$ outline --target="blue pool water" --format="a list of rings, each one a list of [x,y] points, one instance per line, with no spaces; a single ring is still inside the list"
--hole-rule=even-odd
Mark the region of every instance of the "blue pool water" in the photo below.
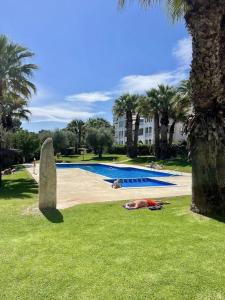
[[[174,185],[174,184],[149,178],[137,178],[135,179],[122,179],[121,185],[126,188],[137,187],[145,187],[156,186],[160,187],[165,186],[170,186]],[[115,179],[106,179],[104,180],[112,184],[114,180]]]
[[[58,169],[59,168],[78,168],[84,170],[104,176],[110,178],[115,179],[119,178],[121,179],[136,178],[157,177],[163,177],[174,176],[173,174],[156,171],[146,170],[144,170],[132,167],[119,167],[100,164],[67,164],[59,163],[61,164],[56,164]]]
[[[73,164],[71,163],[67,164],[59,163],[61,164],[56,164],[57,168],[64,169],[70,168],[75,169],[79,168],[80,169],[101,175],[109,179],[103,179],[109,183],[113,183],[115,179],[122,179],[122,187],[126,188],[139,187],[164,186],[168,186],[175,185],[170,183],[150,178],[151,177],[163,177],[174,176],[173,174],[156,171],[146,170],[141,169],[132,167],[120,167],[112,166],[101,164]]]

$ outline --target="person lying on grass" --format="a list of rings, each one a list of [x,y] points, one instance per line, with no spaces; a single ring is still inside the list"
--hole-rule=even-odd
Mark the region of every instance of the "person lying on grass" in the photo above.
[[[127,203],[124,207],[128,209],[137,209],[145,207],[161,207],[165,204],[169,204],[169,202],[164,202],[160,200],[144,199],[140,199],[142,200],[135,200],[128,203]]]

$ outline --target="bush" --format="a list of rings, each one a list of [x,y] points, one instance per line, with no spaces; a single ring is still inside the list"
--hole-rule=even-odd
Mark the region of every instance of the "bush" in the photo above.
[[[109,150],[109,154],[115,154],[126,155],[127,153],[127,149],[126,145],[113,145]]]
[[[185,141],[183,141],[177,144],[173,144],[170,149],[171,156],[175,157],[178,156],[185,158],[189,157],[188,156],[188,151],[187,142]]]
[[[138,147],[138,155],[141,156],[150,155],[151,153],[151,145],[139,144]]]

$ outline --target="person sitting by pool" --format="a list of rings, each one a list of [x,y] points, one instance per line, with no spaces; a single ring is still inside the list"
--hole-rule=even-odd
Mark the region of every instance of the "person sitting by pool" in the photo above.
[[[120,179],[118,179],[114,181],[112,185],[112,188],[117,189],[122,187],[122,180]]]
[[[156,207],[161,206],[161,207],[165,204],[169,204],[169,202],[165,202],[158,200],[146,199],[142,199],[140,200],[135,200],[130,202],[125,205],[125,208],[130,209],[137,209],[145,207]]]

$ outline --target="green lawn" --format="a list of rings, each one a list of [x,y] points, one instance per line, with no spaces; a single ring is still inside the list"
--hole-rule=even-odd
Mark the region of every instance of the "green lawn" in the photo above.
[[[62,156],[57,159],[64,161],[65,162],[80,162],[84,163],[93,162],[110,162],[119,163],[123,162],[128,164],[137,165],[142,165],[144,166],[148,164],[152,161],[164,166],[163,167],[163,168],[169,170],[174,170],[182,172],[188,172],[190,173],[192,169],[191,166],[190,162],[186,160],[181,158],[177,158],[168,160],[156,160],[155,157],[151,156],[139,156],[138,158],[134,159],[129,159],[126,155],[108,154],[104,154],[102,158],[100,160],[98,156],[97,156],[91,153],[89,153],[85,155],[85,160],[83,160],[83,156],[80,155]]]
[[[111,299],[132,300],[155,299],[188,300],[225,299],[225,261],[224,257],[225,245],[224,235],[225,229],[225,223],[200,217],[189,212],[190,197],[183,197],[171,199],[171,204],[161,211],[140,210],[136,211],[127,211],[121,207],[122,202],[116,203],[81,205],[59,212],[45,216],[41,215],[27,215],[23,212],[37,200],[37,188],[26,172],[21,171],[16,175],[5,177],[3,191],[0,192],[0,230],[1,234],[0,245],[0,264],[1,268],[0,285],[0,299],[51,299],[106,300]]]

